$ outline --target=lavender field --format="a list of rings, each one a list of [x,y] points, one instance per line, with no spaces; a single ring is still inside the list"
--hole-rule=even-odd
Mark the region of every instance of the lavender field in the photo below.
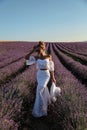
[[[55,76],[57,81],[57,85],[61,88],[62,92],[55,104],[52,104],[51,109],[48,113],[48,117],[43,117],[39,119],[32,117],[32,110],[35,98],[36,88],[37,84],[36,79],[36,69],[35,65],[30,66],[26,66],[25,62],[25,56],[34,45],[39,44],[36,42],[0,42],[0,130],[87,130],[87,43],[82,42],[74,43],[46,43],[48,52],[52,55],[55,66]],[[49,88],[49,83],[48,86]]]

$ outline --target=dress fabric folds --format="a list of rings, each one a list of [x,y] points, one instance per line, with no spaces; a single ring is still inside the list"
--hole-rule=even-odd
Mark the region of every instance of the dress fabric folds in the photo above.
[[[47,84],[50,78],[50,74],[49,71],[45,70],[47,71],[43,71],[39,70],[37,73],[37,80],[38,84],[36,92],[36,97],[34,106],[32,114],[33,114],[33,116],[37,117],[46,116],[47,114],[47,107],[49,103],[50,105],[50,96],[47,86]]]
[[[54,82],[53,81],[50,89],[50,93],[51,101],[54,102],[57,100],[58,96],[62,95],[61,94],[61,88],[57,86],[56,86]]]
[[[38,59],[36,60],[34,56],[30,56],[29,60],[26,61],[26,65],[29,65],[36,64],[37,72],[37,83],[38,83],[36,91],[36,96],[34,105],[32,113],[33,116],[36,117],[47,116],[47,108],[48,106],[51,102],[50,92],[49,91],[47,85],[50,79],[50,71],[54,71],[54,62],[49,60],[50,59]],[[40,70],[42,69],[46,69],[47,67],[47,70]]]

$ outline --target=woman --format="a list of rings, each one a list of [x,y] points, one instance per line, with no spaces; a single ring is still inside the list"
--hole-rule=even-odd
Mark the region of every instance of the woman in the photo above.
[[[31,52],[25,56],[26,62],[27,65],[31,65],[35,63],[36,63],[37,71],[37,84],[38,82],[36,93],[36,97],[34,106],[33,111],[32,113],[34,117],[48,116],[47,115],[47,111],[48,105],[52,104],[51,103],[51,100],[49,92],[47,85],[50,79],[50,77],[55,84],[56,82],[56,80],[54,74],[54,63],[53,63],[51,55],[46,54],[46,46],[44,42],[39,42],[39,44],[32,49],[34,50],[31,50]],[[34,56],[30,55],[35,52],[38,52],[38,55]]]

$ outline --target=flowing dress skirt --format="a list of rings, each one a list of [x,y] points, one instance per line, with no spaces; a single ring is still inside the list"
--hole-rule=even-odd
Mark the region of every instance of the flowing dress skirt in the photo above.
[[[50,79],[50,74],[49,70],[38,70],[37,73],[37,80],[38,84],[36,92],[36,97],[33,109],[32,114],[35,118],[36,117],[47,116],[47,108],[48,104],[50,104],[51,103],[49,91],[47,85]]]

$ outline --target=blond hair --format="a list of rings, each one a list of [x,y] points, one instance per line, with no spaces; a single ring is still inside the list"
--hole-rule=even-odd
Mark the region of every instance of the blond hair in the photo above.
[[[43,49],[47,48],[46,47],[46,46],[45,42],[41,41],[39,41],[39,47]]]
[[[39,41],[39,45],[45,45],[45,42],[41,41]]]

